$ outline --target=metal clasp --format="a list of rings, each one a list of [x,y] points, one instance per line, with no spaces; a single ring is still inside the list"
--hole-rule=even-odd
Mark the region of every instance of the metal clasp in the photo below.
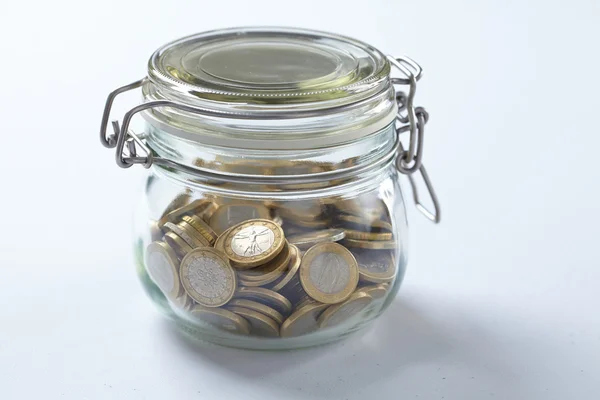
[[[425,126],[429,118],[427,111],[422,107],[415,107],[414,103],[417,81],[421,78],[423,70],[415,61],[407,57],[396,58],[388,56],[389,62],[404,74],[405,78],[392,78],[392,84],[397,85],[409,85],[408,95],[400,90],[396,90],[396,99],[399,108],[397,119],[399,123],[396,129],[398,136],[398,155],[396,159],[396,168],[403,174],[407,175],[412,189],[414,202],[418,210],[427,218],[437,224],[441,218],[441,212],[438,198],[425,168],[422,163]],[[429,210],[421,203],[414,177],[415,171],[420,173],[426,186],[434,208],[433,212]],[[406,151],[400,139],[401,134],[410,131],[408,148]]]

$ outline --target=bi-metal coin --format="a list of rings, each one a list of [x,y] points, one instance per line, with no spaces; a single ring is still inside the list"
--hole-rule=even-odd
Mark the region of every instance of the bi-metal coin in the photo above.
[[[263,302],[265,304],[273,308],[283,315],[289,315],[292,309],[292,304],[286,297],[272,290],[258,287],[239,287],[235,294],[235,298],[240,298]]]
[[[190,225],[204,237],[208,241],[210,245],[213,245],[218,236],[210,226],[199,217],[195,215],[187,215],[183,216],[183,220]]]
[[[244,307],[236,306],[227,307],[227,308],[247,320],[251,326],[251,335],[270,337],[279,337],[279,324],[273,319],[261,313]]]
[[[224,249],[227,256],[234,263],[237,269],[252,268],[270,261],[278,255],[285,245],[284,233],[280,226],[270,220],[264,219],[256,219],[244,222],[237,225],[229,231],[225,239]]]
[[[351,239],[345,238],[343,244],[349,247],[353,248],[357,248],[375,250],[389,250],[396,249],[397,245],[395,241],[392,240],[388,241],[372,241]]]
[[[360,280],[372,283],[383,283],[392,281],[394,279],[396,272],[395,262],[390,252],[380,251],[355,251],[353,253],[358,263]]]
[[[218,307],[227,303],[233,296],[235,292],[237,284],[236,274],[226,257],[217,251],[211,248],[197,248],[186,255],[182,260],[180,270],[180,277],[184,288],[188,295],[201,305],[208,307]]]
[[[332,327],[341,323],[347,320],[363,310],[373,301],[372,297],[369,294],[362,291],[357,291],[348,298],[345,302],[331,306],[324,311],[320,316],[318,320],[319,327],[322,329]]]
[[[294,311],[282,325],[280,331],[281,337],[291,337],[303,335],[314,331],[318,329],[318,325],[317,320],[320,314],[331,305],[314,302],[306,305]]]
[[[289,263],[287,266],[288,271],[282,278],[275,282],[271,289],[277,292],[281,290],[296,276],[300,266],[301,262],[301,258],[299,249],[293,245],[289,245],[290,252],[290,256]]]
[[[178,272],[179,263],[176,252],[165,242],[160,241],[149,244],[146,250],[146,268],[149,276],[159,288],[167,298],[176,299],[182,292]]]
[[[283,323],[284,319],[283,315],[273,308],[255,301],[246,299],[232,299],[228,304],[228,306],[237,306],[246,308],[260,313],[275,320],[280,326]]]
[[[334,243],[321,243],[312,247],[304,254],[300,268],[300,281],[307,294],[314,299],[322,303],[331,304],[339,303],[345,300],[353,293],[357,286],[359,277],[358,266],[357,261],[350,251],[340,244]]]

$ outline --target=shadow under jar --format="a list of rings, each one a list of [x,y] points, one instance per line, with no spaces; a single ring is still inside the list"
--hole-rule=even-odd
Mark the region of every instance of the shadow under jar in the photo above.
[[[148,294],[185,332],[199,338],[230,346],[259,349],[297,348],[338,340],[379,316],[394,297],[403,278],[407,260],[407,221],[402,193],[398,183],[399,172],[406,174],[421,173],[436,208],[433,214],[422,207],[413,193],[417,205],[431,220],[439,221],[438,203],[422,164],[422,136],[428,113],[412,104],[421,68],[409,58],[391,58],[361,41],[323,32],[290,29],[248,28],[208,32],[177,40],[158,49],[149,60],[147,77],[113,91],[108,98],[101,126],[101,143],[116,150],[116,161],[123,168],[139,163],[150,169],[135,219],[135,257],[138,274]],[[116,95],[140,87],[144,101],[126,113],[121,124],[112,122],[113,134],[107,135],[110,110]],[[135,134],[128,126],[136,114],[145,122],[144,134]],[[406,131],[406,151],[398,137]],[[396,88],[402,84],[407,86],[406,94]]]

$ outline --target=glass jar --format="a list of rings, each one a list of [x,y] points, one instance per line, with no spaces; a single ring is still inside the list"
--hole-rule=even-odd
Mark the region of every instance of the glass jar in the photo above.
[[[433,221],[439,222],[438,203],[422,164],[423,132],[428,113],[413,104],[417,80],[421,77],[421,68],[409,58],[393,58],[360,41],[328,33],[293,29],[247,28],[208,32],[177,40],[158,49],[149,60],[147,77],[113,91],[108,97],[101,126],[101,143],[116,150],[117,165],[126,168],[138,163],[150,168],[141,202],[136,209],[134,246],[138,274],[148,294],[184,331],[196,337],[231,346],[260,349],[298,348],[337,340],[362,327],[381,314],[394,297],[402,281],[407,262],[407,221],[402,193],[398,181],[399,172],[410,177],[416,205]],[[118,94],[141,87],[143,102],[126,113],[121,124],[112,122],[114,134],[106,134],[112,103]],[[420,206],[412,178],[412,173],[421,172],[436,210],[432,213]],[[144,134],[135,134],[128,126],[137,113],[144,119]],[[406,151],[399,138],[404,131],[409,138]],[[396,88],[406,84],[407,94]],[[402,75],[392,78],[393,69]]]

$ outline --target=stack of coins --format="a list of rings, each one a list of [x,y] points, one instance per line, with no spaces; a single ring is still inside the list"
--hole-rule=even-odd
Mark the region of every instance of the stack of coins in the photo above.
[[[153,227],[153,241],[146,248],[146,268],[150,277],[180,314],[230,332],[265,337],[286,337],[297,336],[338,325],[360,313],[375,301],[385,297],[396,274],[395,240],[385,204],[378,199],[375,206],[367,207],[346,201],[267,202],[263,203],[195,200],[187,193],[176,197]]]

